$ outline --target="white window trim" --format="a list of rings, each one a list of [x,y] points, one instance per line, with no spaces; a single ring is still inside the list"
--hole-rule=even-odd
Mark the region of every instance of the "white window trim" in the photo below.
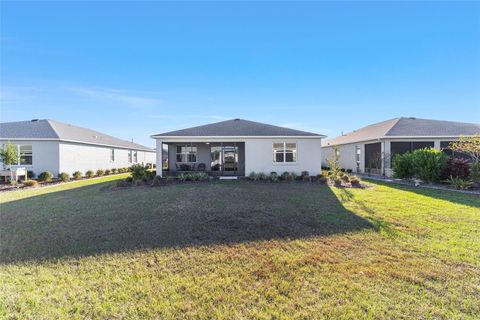
[[[127,156],[127,161],[128,163],[132,163],[133,159],[133,150],[129,150]]]
[[[293,165],[297,164],[298,160],[298,142],[296,141],[273,141],[272,144],[272,163],[275,165]],[[274,145],[274,144],[283,143],[283,147],[284,153],[283,151],[284,157],[283,156],[284,160],[285,161],[281,162],[274,161],[275,157],[273,155],[275,154]],[[295,145],[295,161],[287,162],[286,159],[286,151],[285,153],[287,143],[294,143]]]
[[[178,163],[197,163],[198,161],[198,148],[196,144],[177,144],[175,147],[175,162]],[[195,157],[195,161],[191,162],[192,161],[186,161],[187,162],[181,161],[177,161],[177,156],[180,155],[186,155],[187,160],[188,160],[188,155],[190,155],[190,152],[182,152],[178,153],[177,150],[178,146],[185,147],[191,147],[191,148],[195,147],[196,149],[195,153],[194,151]]]
[[[17,166],[27,166],[32,167],[33,165],[33,145],[29,144],[21,144],[17,145],[17,151],[18,159]],[[32,150],[32,164],[21,164],[21,160],[20,147],[23,146],[30,146]]]

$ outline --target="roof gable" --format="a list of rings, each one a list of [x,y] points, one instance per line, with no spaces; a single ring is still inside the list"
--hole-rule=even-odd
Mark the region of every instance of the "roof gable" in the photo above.
[[[304,131],[298,130],[277,126],[251,121],[240,119],[235,119],[189,128],[153,135],[153,137],[193,136],[201,137],[208,136],[214,137],[215,136],[249,137],[268,136],[277,136],[281,137],[290,136],[302,136],[323,137],[323,135]]]

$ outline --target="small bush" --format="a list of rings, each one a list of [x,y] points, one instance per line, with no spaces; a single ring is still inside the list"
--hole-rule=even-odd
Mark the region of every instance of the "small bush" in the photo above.
[[[152,183],[151,186],[154,187],[160,186],[165,183],[164,182],[160,176],[155,176],[153,180],[152,179]]]
[[[321,184],[326,184],[328,182],[328,178],[323,176],[319,176],[317,181]]]
[[[25,187],[36,187],[38,186],[38,182],[35,180],[27,180],[29,181],[24,181],[23,184]]]
[[[18,182],[15,180],[13,179],[9,181],[10,185],[13,187],[18,187]]]
[[[392,164],[393,174],[394,177],[400,179],[409,179],[413,177],[415,173],[414,168],[413,161],[413,157],[412,153],[408,152],[407,152],[403,154],[398,154],[394,156]]]
[[[92,170],[88,170],[87,172],[86,170],[85,177],[90,178],[94,177],[94,172]]]
[[[415,176],[424,181],[431,182],[436,182],[440,180],[443,174],[447,164],[447,158],[445,154],[441,151],[433,148],[426,148],[413,151],[413,164]]]
[[[352,187],[360,187],[361,185],[361,180],[357,177],[353,177],[350,179],[350,183]]]
[[[52,181],[53,177],[53,175],[52,173],[48,171],[45,171],[39,174],[38,179],[39,181],[48,182]]]
[[[342,178],[345,174],[345,172],[341,171],[339,172],[337,173],[339,174],[337,174],[339,178]]]
[[[96,172],[96,176],[100,177],[104,175],[104,170],[100,169],[99,168]]]
[[[266,181],[270,178],[264,173],[258,173],[258,180],[261,181]]]
[[[133,182],[133,178],[130,176],[126,178],[125,181],[131,183]]]
[[[288,180],[288,178],[290,175],[290,173],[286,171],[285,172],[284,171],[280,177],[281,180]]]
[[[311,176],[310,175],[308,171],[302,171],[301,173],[301,177],[307,176]]]
[[[473,182],[456,177],[451,176],[449,180],[450,184],[456,189],[461,190],[466,190],[472,187],[473,183]]]
[[[144,166],[140,164],[133,164],[129,169],[131,173],[132,178],[135,180],[141,180],[146,179],[149,171],[148,172],[148,167]]]
[[[303,175],[303,173],[301,177],[304,182],[309,182],[311,181],[311,177],[308,175]]]
[[[269,177],[270,181],[274,182],[278,182],[279,180],[278,174],[275,172],[271,172]]]
[[[134,180],[135,185],[138,186],[143,186],[145,184],[143,180]]]
[[[254,181],[258,180],[256,172],[253,171],[248,175],[248,179]]]
[[[35,174],[34,171],[30,170],[29,171],[28,169],[27,174],[28,179],[33,179],[35,178]]]
[[[82,173],[79,171],[75,171],[73,174],[73,178],[76,180],[78,180],[82,178]]]
[[[470,172],[470,165],[468,160],[459,158],[449,158],[447,164],[447,166],[445,170],[445,177],[454,177],[464,179],[464,180],[469,178]]]
[[[342,185],[342,180],[338,178],[334,178],[336,179],[333,179],[334,186],[337,187],[341,187]]]
[[[342,176],[341,179],[343,182],[348,183],[350,182],[350,177],[346,174]]]
[[[291,172],[291,174],[290,172],[286,178],[287,181],[292,181],[296,180],[297,176],[294,172]]]
[[[106,169],[105,171],[105,175],[110,175],[111,174],[111,170],[110,169]]]
[[[470,179],[475,183],[480,183],[480,162],[475,162],[470,164]]]
[[[62,182],[66,182],[70,180],[69,175],[68,173],[64,172],[58,174],[58,179],[62,181]]]
[[[116,174],[117,172],[117,168],[112,168],[111,170],[111,174]]]
[[[348,169],[345,171],[349,174],[350,174],[354,171],[352,169]]]

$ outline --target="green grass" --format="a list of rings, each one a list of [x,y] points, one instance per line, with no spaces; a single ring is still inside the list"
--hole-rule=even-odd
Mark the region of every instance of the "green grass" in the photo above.
[[[159,318],[288,319],[292,318],[387,319],[475,319],[480,313],[480,201],[479,196],[374,183],[367,189],[334,189],[311,183],[259,183],[239,181],[173,185],[155,188],[145,187],[115,189],[111,180],[119,177],[106,177],[102,179],[83,181],[49,188],[0,194],[0,318],[27,319]]]

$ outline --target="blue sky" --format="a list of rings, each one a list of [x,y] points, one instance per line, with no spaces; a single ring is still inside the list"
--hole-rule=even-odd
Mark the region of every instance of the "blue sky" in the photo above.
[[[322,133],[330,137],[372,123],[399,116],[412,116],[437,119],[480,122],[480,2],[424,2],[353,3],[341,2],[243,2],[183,2],[179,3],[133,2],[7,2],[1,1],[1,122],[39,118],[49,118],[91,128],[153,147],[150,134],[234,118],[242,118]]]

